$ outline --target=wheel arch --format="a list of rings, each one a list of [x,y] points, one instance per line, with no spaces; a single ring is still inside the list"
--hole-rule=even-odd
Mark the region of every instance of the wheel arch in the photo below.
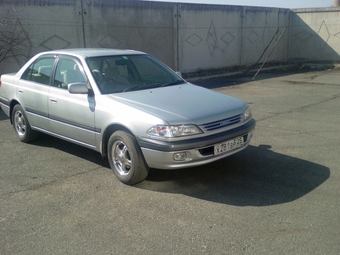
[[[126,127],[120,124],[111,124],[111,125],[107,127],[103,133],[102,142],[102,154],[102,158],[107,158],[108,146],[108,142],[112,134],[118,130],[127,132],[133,135],[134,135],[133,132]]]
[[[16,100],[12,100],[10,104],[10,117],[9,115],[10,119],[10,123],[13,124],[13,120],[12,115],[14,106],[16,105],[20,105],[20,103]]]

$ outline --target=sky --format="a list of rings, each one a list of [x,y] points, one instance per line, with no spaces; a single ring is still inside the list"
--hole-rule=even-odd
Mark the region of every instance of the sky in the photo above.
[[[207,4],[217,4],[232,5],[255,6],[273,7],[294,9],[295,8],[313,8],[332,7],[334,4],[334,0],[152,0],[150,1],[169,2],[177,2]]]

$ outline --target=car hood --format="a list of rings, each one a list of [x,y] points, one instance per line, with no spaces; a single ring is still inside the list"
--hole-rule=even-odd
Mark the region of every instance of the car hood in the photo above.
[[[134,91],[109,95],[115,100],[153,115],[167,122],[172,125],[193,123],[198,125],[215,121],[234,116],[243,113],[247,106],[245,102],[239,99],[207,89],[188,83],[180,85],[135,91]]]

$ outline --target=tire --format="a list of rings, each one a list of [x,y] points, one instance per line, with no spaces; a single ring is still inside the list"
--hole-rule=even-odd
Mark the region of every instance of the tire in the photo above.
[[[14,106],[12,116],[12,121],[14,129],[18,136],[20,140],[21,141],[27,143],[32,141],[36,139],[37,135],[36,131],[32,130],[32,129],[23,110],[21,106],[17,104],[17,105]]]
[[[148,175],[149,169],[145,161],[139,146],[134,136],[128,132],[122,131],[115,131],[111,136],[108,142],[108,157],[111,168],[118,179],[123,183],[128,185],[132,185],[143,181]]]

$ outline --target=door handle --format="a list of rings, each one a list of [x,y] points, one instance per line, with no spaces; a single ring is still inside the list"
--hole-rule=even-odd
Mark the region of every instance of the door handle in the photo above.
[[[55,98],[50,98],[50,102],[53,103],[57,103],[58,100]]]

